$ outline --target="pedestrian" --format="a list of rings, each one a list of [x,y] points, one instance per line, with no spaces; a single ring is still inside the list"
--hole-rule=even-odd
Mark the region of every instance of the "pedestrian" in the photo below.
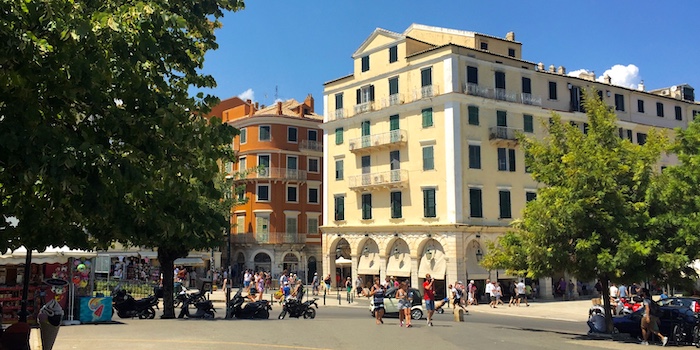
[[[498,300],[500,299],[500,288],[498,285],[497,281],[494,280],[490,285],[491,285],[489,296],[490,301],[489,306],[493,308],[497,307]]]
[[[380,283],[380,279],[375,276],[374,283],[368,295],[369,296],[373,297],[373,310],[375,317],[375,321],[377,325],[384,323],[382,319],[385,311],[384,306],[384,297],[385,289]]]
[[[619,290],[615,283],[610,283],[609,292],[610,298],[610,302],[611,304],[615,304],[616,303],[619,296]]]
[[[355,283],[356,295],[359,296],[361,295],[363,290],[362,286],[363,284],[363,280],[361,276],[359,275],[358,275],[355,281]]]
[[[627,298],[628,296],[628,289],[625,285],[624,283],[621,283],[618,288],[619,297],[622,298]]]
[[[319,279],[317,271],[316,273],[315,271],[314,276],[312,282],[312,294],[314,295],[318,295],[319,291],[318,292],[319,283]]]
[[[515,285],[516,284],[512,281],[510,281],[509,288],[510,298],[508,306],[510,307],[516,303],[517,297]]]
[[[573,280],[569,279],[567,290],[568,294],[568,300],[573,300],[574,298],[574,292],[575,284],[571,281]]]
[[[462,310],[467,311],[463,305],[462,304],[462,300],[464,296],[463,293],[463,289],[459,288],[462,283],[461,281],[457,281],[459,282],[455,283],[455,287],[451,288],[453,299],[454,308],[456,309],[459,306]]]
[[[345,287],[347,292],[347,296],[348,300],[349,300],[352,290],[352,283],[351,278],[349,275],[346,279],[345,283]]]
[[[405,324],[407,328],[412,327],[411,322],[411,302],[408,296],[408,288],[405,280],[399,284],[399,289],[397,290],[396,297],[398,301],[399,311],[399,317],[400,321],[399,325],[402,326]]]
[[[250,269],[246,269],[244,275],[243,285],[246,290],[249,290],[252,278],[252,274]]]
[[[651,300],[651,296],[648,289],[642,287],[641,295],[643,299],[644,308],[644,315],[641,321],[641,327],[643,339],[641,345],[648,345],[649,334],[652,333],[658,336],[662,342],[662,346],[666,345],[668,341],[668,338],[662,335],[659,330],[659,319],[658,312],[660,312],[658,304]]]
[[[598,279],[595,285],[594,284],[594,289],[595,289],[598,296],[602,296],[602,284],[599,279]],[[637,294],[636,291],[636,283],[632,285],[634,290],[632,292],[633,294]]]
[[[331,281],[331,277],[329,273],[324,280],[325,288],[325,293],[330,293]]]
[[[264,287],[265,281],[264,277],[264,273],[262,271],[258,273],[258,277],[256,282],[257,300],[262,300],[265,289]]]
[[[563,301],[566,295],[566,283],[564,277],[561,277],[556,286],[556,288],[555,292],[557,296],[560,296]]]
[[[519,283],[516,285],[517,299],[517,306],[519,307],[522,300],[524,300],[527,306],[529,307],[529,304],[527,300],[526,290],[524,280],[521,279]]]
[[[432,321],[432,317],[435,310],[434,282],[434,280],[430,274],[426,274],[425,280],[423,284],[425,305],[427,312],[427,322],[428,326],[433,326]]]
[[[491,283],[490,279],[486,279],[485,286],[484,290],[487,301],[490,303],[491,299],[491,296],[494,284]]]

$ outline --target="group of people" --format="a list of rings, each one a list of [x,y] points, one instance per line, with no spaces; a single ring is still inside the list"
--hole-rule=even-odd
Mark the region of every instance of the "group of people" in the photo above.
[[[321,281],[319,277],[317,272],[315,272],[312,281],[312,294],[315,295],[319,295],[320,291],[322,290],[326,292],[330,292],[331,284],[331,277],[329,273],[323,280],[322,284]]]

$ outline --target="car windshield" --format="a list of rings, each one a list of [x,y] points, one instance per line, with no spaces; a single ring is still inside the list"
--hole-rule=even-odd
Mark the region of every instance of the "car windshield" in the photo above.
[[[659,301],[659,305],[664,306],[682,306],[686,307],[691,308],[693,302],[697,301],[696,299],[690,298],[667,298],[669,299],[664,299]]]

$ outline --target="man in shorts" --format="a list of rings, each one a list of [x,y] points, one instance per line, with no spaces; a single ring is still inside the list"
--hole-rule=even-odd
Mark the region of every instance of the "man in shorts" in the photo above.
[[[522,300],[524,300],[527,307],[529,304],[527,300],[526,289],[525,285],[524,280],[520,280],[520,281],[516,286],[517,300],[517,304],[515,304],[519,307]]]
[[[644,311],[644,315],[641,321],[641,327],[643,340],[641,344],[644,345],[648,345],[648,339],[650,333],[656,334],[662,341],[662,346],[666,345],[668,341],[668,338],[662,335],[659,330],[659,318],[655,315],[652,314],[651,307],[652,309],[651,303],[655,302],[651,300],[651,296],[647,288],[643,288],[640,294],[643,299]]]
[[[425,280],[423,284],[424,292],[424,297],[425,305],[427,312],[427,322],[428,326],[433,326],[432,321],[432,317],[435,310],[434,282],[434,280],[430,274],[426,274]]]

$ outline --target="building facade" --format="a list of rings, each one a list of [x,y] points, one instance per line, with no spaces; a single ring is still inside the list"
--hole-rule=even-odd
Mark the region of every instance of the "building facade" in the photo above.
[[[412,285],[419,286],[428,272],[438,281],[438,294],[445,294],[445,285],[458,281],[512,278],[501,271],[487,271],[477,263],[485,253],[486,242],[495,240],[522,211],[527,201],[534,199],[540,186],[527,172],[522,149],[518,145],[515,133],[522,132],[538,137],[545,136],[547,121],[553,111],[585,131],[589,125],[581,103],[583,88],[594,87],[619,116],[620,136],[642,144],[650,127],[671,128],[684,127],[700,107],[694,103],[693,88],[686,85],[653,91],[635,90],[595,81],[595,74],[585,73],[577,77],[566,75],[565,69],[526,61],[521,58],[522,46],[511,31],[503,38],[471,32],[413,24],[401,34],[377,28],[353,54],[353,73],[324,84],[324,157],[326,161],[324,182],[323,273],[363,278],[366,283],[373,277],[409,279]],[[547,296],[552,283],[548,277],[539,281],[542,296]],[[674,163],[673,157],[663,157],[660,166]]]
[[[225,164],[225,172],[232,178],[237,189],[236,195],[247,202],[233,208],[231,216],[231,259],[232,273],[235,278],[248,268],[272,273],[274,281],[284,269],[301,277],[310,279],[320,267],[321,246],[320,225],[322,218],[322,181],[323,149],[321,124],[322,117],[314,113],[314,100],[310,94],[302,103],[292,99],[266,107],[248,100],[244,101],[236,97],[226,100],[212,110],[211,114],[221,117],[223,121],[239,129],[240,133],[232,142],[238,157],[238,162]]]

